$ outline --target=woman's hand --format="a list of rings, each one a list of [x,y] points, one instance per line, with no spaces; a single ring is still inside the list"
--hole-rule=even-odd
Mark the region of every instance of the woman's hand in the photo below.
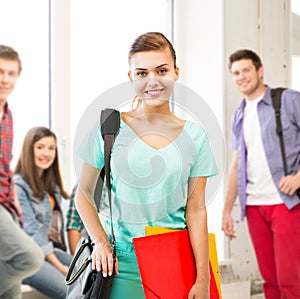
[[[58,267],[58,269],[65,277],[67,275],[68,271],[68,266],[61,264],[62,265]]]
[[[110,244],[108,243],[96,243],[92,254],[92,269],[95,270],[95,268],[98,272],[102,271],[104,277],[110,276],[114,273],[113,272],[115,266],[115,274],[118,275],[118,262],[116,257],[115,261],[115,265],[114,266],[114,261],[112,249]]]
[[[54,253],[50,253],[47,257],[46,255],[46,260],[50,263],[59,271],[65,276],[67,275],[68,270],[68,266],[65,265],[60,262],[60,261]]]
[[[209,299],[209,291],[206,284],[200,282],[196,282],[192,287],[189,293],[188,299]]]

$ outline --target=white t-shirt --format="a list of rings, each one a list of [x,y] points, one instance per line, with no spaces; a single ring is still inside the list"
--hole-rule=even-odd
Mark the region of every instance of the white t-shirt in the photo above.
[[[254,100],[246,100],[246,105],[244,113],[244,137],[247,150],[247,175],[248,179],[247,186],[247,205],[271,205],[283,203],[283,202],[277,190],[273,181],[265,154],[262,142],[259,121],[257,111],[257,105],[263,96],[260,97]]]

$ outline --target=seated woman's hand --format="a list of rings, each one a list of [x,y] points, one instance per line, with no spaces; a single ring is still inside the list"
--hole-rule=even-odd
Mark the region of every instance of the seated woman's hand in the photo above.
[[[67,275],[68,271],[68,266],[62,264],[59,268],[59,270],[65,277]]]

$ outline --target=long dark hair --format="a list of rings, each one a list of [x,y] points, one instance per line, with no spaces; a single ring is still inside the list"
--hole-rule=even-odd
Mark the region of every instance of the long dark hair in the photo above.
[[[55,188],[59,186],[62,197],[69,198],[69,194],[65,190],[63,184],[59,165],[58,152],[56,147],[55,153],[56,151],[55,158],[52,164],[49,168],[44,170],[41,178],[38,174],[38,171],[34,161],[34,144],[41,139],[45,137],[53,137],[57,141],[56,135],[49,129],[45,127],[34,127],[28,131],[24,139],[21,153],[15,168],[15,173],[21,175],[31,188],[34,196],[39,199],[43,199],[46,193],[53,196],[55,192]]]

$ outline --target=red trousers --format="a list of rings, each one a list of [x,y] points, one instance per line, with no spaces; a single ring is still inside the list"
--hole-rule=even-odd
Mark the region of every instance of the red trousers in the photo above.
[[[300,299],[300,204],[289,211],[284,204],[268,206],[247,206],[247,220],[249,231],[254,248],[260,271],[264,281],[264,291],[266,299]]]

